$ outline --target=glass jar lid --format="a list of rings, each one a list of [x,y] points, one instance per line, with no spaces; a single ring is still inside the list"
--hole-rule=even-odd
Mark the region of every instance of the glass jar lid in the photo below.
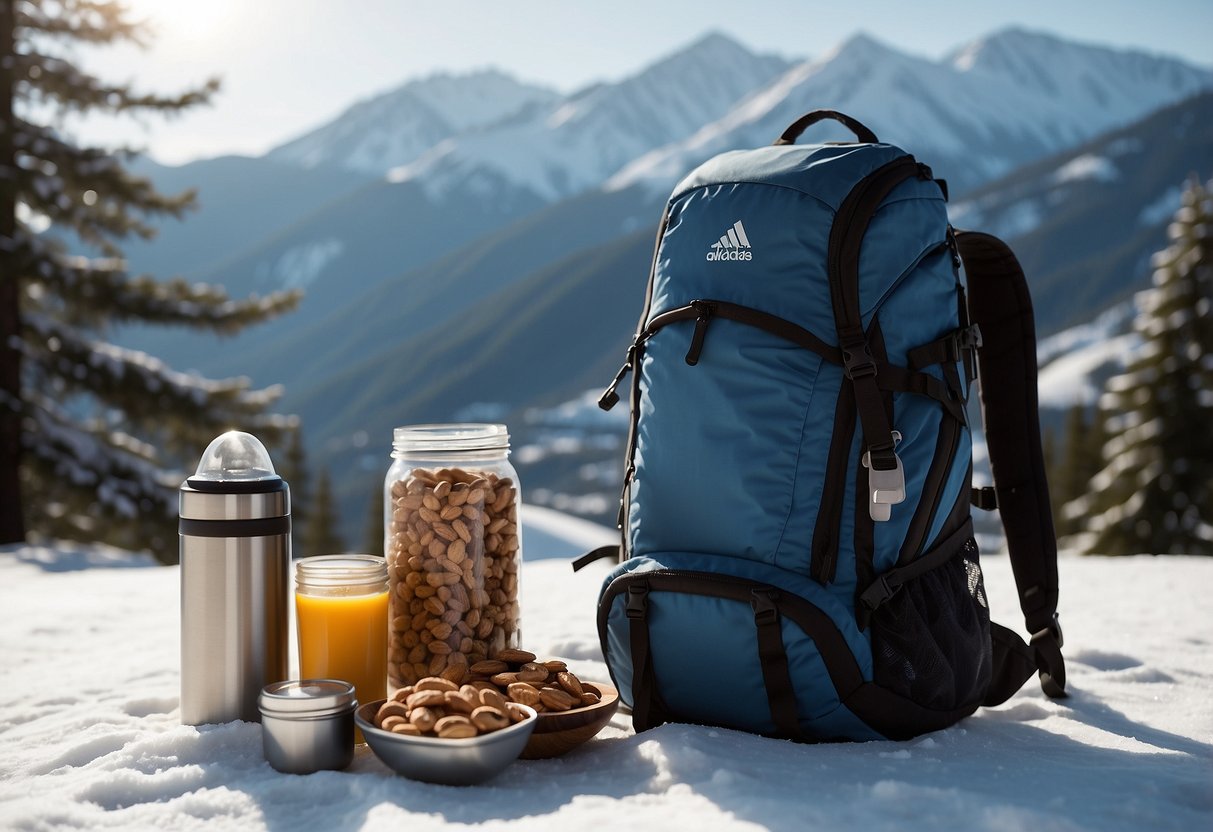
[[[354,686],[346,681],[334,679],[306,679],[276,682],[264,687],[259,697],[259,707],[263,715],[271,715],[286,718],[306,719],[339,714],[353,709],[357,704]]]
[[[426,424],[398,427],[393,432],[393,453],[424,452],[439,453],[509,449],[509,432],[504,424],[454,423],[456,424]]]
[[[380,591],[385,587],[388,577],[386,561],[383,557],[364,554],[337,554],[308,557],[296,561],[296,582],[298,587],[328,591],[348,589],[358,591]]]

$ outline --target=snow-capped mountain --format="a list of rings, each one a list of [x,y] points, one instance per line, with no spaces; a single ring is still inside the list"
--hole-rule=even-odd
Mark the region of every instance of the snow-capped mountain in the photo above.
[[[307,166],[332,165],[375,175],[412,161],[443,140],[466,131],[481,128],[532,107],[549,105],[561,98],[557,92],[545,87],[520,82],[497,70],[485,70],[460,75],[441,73],[409,82],[400,87],[352,106],[331,122],[269,151],[269,158]]]
[[[1079,44],[1012,28],[971,44],[939,62],[904,53],[865,35],[855,36],[822,58],[795,66],[765,89],[754,93],[726,115],[683,140],[637,158],[609,180],[608,188],[645,183],[663,190],[704,159],[724,150],[768,144],[805,111],[821,108],[836,109],[860,119],[883,139],[907,148],[950,182],[956,194],[1017,167],[1139,118],[1156,109],[1213,86],[1213,72],[1172,59]],[[850,137],[840,129],[814,127],[808,141]]]
[[[944,60],[960,72],[980,72],[1007,78],[1022,89],[1043,97],[1069,101],[1074,117],[1114,125],[1133,120],[1134,115],[1157,109],[1159,93],[1185,96],[1209,84],[1210,72],[1193,68],[1174,59],[1141,52],[1090,45],[1020,28],[1010,28],[971,42]]]
[[[439,194],[469,181],[482,181],[488,186],[499,180],[526,187],[551,202],[595,186],[631,160],[655,148],[681,139],[726,113],[745,95],[767,84],[789,66],[783,58],[755,54],[722,34],[711,34],[621,82],[596,84],[547,107],[532,107],[515,117],[484,129],[469,131],[438,144],[415,162],[390,172],[392,181],[418,180],[432,193]]]
[[[1032,286],[1038,332],[1045,334],[1089,320],[1097,311],[1130,298],[1148,276],[1150,255],[1166,244],[1166,226],[1179,206],[1183,180],[1194,174],[1204,180],[1213,175],[1213,90],[1158,111],[1131,125],[1099,136],[1071,150],[1024,167],[955,201],[948,212],[955,227],[986,230],[1011,242]]]

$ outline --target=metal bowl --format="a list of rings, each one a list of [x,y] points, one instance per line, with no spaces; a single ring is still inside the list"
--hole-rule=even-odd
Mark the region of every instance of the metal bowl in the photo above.
[[[397,734],[374,727],[373,717],[386,699],[361,705],[355,713],[355,721],[375,755],[386,765],[397,773],[411,779],[447,785],[472,785],[484,782],[498,774],[519,756],[529,739],[537,721],[537,713],[529,707],[519,706],[528,714],[526,719],[500,730],[466,739],[447,739]]]

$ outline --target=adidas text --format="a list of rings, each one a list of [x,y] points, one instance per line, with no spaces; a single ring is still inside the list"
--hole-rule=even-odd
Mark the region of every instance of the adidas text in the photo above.
[[[706,261],[752,261],[752,254],[750,242],[741,221],[738,220],[720,237],[718,241],[712,244],[706,256]]]
[[[747,261],[752,260],[752,253],[749,249],[743,250],[734,249],[724,250],[716,249],[708,252],[706,256],[706,260],[711,261],[732,260],[730,261]]]

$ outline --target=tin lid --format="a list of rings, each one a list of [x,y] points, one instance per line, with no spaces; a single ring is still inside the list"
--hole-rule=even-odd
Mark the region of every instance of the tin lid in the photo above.
[[[259,707],[262,714],[289,719],[307,719],[340,714],[354,710],[357,705],[354,686],[346,681],[331,679],[305,679],[276,682],[264,687],[259,697]]]

